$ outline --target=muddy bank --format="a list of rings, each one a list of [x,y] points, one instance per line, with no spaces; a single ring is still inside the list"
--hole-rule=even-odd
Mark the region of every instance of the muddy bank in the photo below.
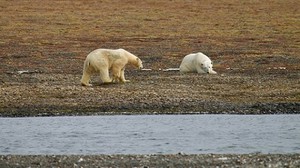
[[[62,155],[51,155],[37,156],[39,155],[27,156],[0,156],[0,167],[18,167],[20,168],[25,167],[291,167],[291,168],[300,166],[300,154],[272,154],[268,155],[262,154],[244,154],[240,155],[224,154],[192,155],[178,154],[173,155],[99,155],[95,156],[81,155],[66,156]]]

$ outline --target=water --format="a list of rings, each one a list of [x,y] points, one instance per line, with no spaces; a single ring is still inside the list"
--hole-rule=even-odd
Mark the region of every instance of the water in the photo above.
[[[110,154],[172,154],[180,152],[188,154],[223,153],[251,153],[255,152],[268,153],[300,153],[300,115],[144,115],[134,116],[88,116],[66,117],[5,118],[0,118],[0,154]]]

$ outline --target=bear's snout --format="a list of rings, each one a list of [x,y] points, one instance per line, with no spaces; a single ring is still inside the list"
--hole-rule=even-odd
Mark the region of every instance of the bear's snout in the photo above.
[[[144,67],[143,66],[142,64],[138,66],[139,71],[140,70]]]

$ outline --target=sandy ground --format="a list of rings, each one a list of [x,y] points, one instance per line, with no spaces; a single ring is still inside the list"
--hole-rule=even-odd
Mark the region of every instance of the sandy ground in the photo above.
[[[39,0],[23,1],[0,1],[0,117],[9,117],[71,115],[103,115],[126,114],[185,114],[189,113],[202,114],[281,114],[300,113],[300,59],[299,55],[300,43],[300,22],[299,1],[295,0],[246,1],[230,0],[213,2],[209,0],[195,1],[157,1],[153,0],[139,1],[104,0],[74,1],[69,0],[61,1],[43,1]],[[87,54],[97,48],[123,48],[140,57],[144,63],[144,67],[152,71],[138,71],[128,66],[125,75],[132,83],[121,84],[102,85],[97,75],[92,78],[93,87],[81,87],[80,82],[84,60]],[[165,69],[178,67],[183,57],[187,54],[202,51],[213,60],[217,75],[197,74],[181,74],[176,71],[162,71]],[[282,155],[270,156],[281,159]]]

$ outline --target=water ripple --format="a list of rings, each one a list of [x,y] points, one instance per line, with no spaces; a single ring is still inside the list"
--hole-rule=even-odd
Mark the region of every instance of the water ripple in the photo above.
[[[300,153],[300,115],[152,115],[142,115],[140,116],[95,116],[61,117],[7,118],[0,118],[0,154],[155,154],[165,154],[182,152],[188,154],[211,153]]]

